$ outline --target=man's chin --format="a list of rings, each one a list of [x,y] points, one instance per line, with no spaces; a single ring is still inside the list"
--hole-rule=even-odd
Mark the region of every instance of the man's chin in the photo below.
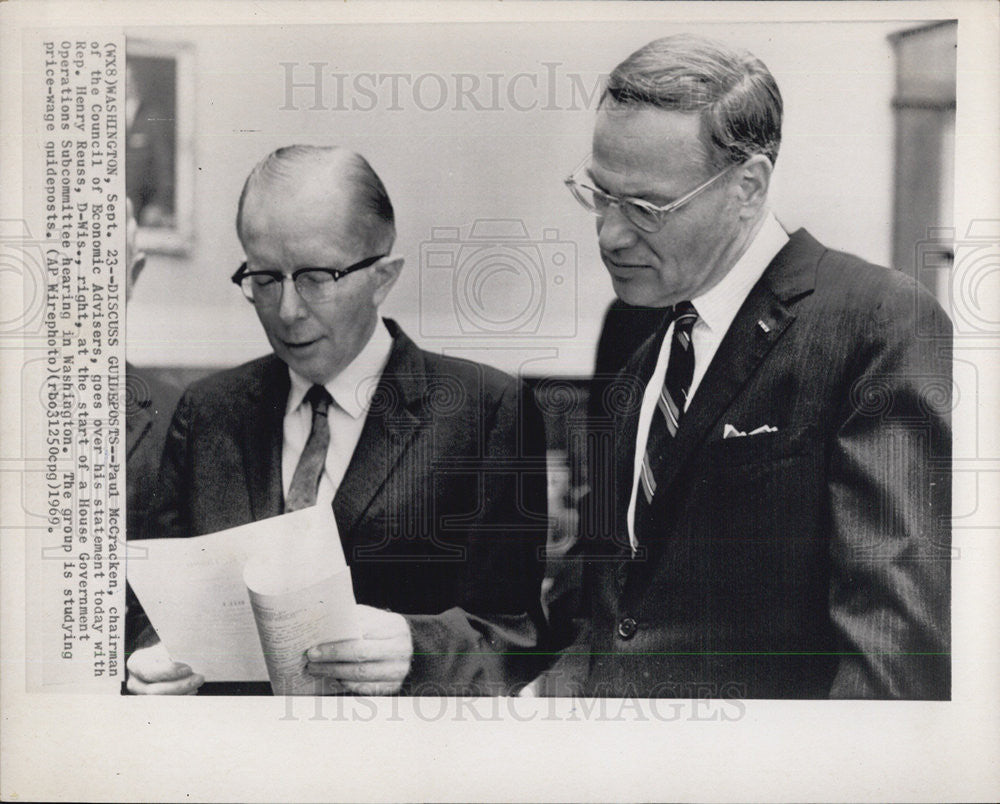
[[[312,384],[325,385],[330,378],[326,373],[311,365],[293,362],[286,360],[287,365],[298,375]]]
[[[614,290],[619,299],[629,305],[636,306],[656,307],[663,306],[657,293],[645,283],[638,279],[634,278],[625,279],[611,275]]]
[[[315,346],[305,350],[291,348],[284,346],[275,350],[278,357],[284,362],[298,375],[316,384],[323,384],[327,381],[325,367],[316,355],[310,354],[315,348]]]

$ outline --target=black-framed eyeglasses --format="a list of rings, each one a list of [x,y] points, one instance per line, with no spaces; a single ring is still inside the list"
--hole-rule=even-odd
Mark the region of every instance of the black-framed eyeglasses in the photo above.
[[[383,254],[367,258],[342,269],[315,267],[302,267],[289,274],[278,271],[249,271],[247,262],[243,262],[231,278],[232,282],[239,286],[247,300],[255,304],[271,305],[279,303],[285,278],[291,279],[298,295],[307,303],[321,303],[329,300],[334,296],[336,283],[341,279],[351,273],[371,266],[388,255]]]
[[[628,221],[643,231],[650,233],[658,232],[663,226],[668,214],[680,209],[706,190],[730,170],[739,165],[733,164],[726,167],[690,191],[668,204],[659,206],[638,198],[616,196],[593,186],[589,171],[590,161],[589,156],[573,174],[563,181],[581,206],[600,218],[604,217],[611,206],[617,206]]]

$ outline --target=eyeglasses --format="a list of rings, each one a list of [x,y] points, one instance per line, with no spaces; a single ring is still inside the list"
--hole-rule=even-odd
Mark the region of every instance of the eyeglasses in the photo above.
[[[247,262],[243,262],[230,280],[239,286],[247,300],[253,303],[265,305],[279,304],[285,277],[291,278],[298,294],[306,303],[321,303],[334,298],[336,282],[351,273],[369,267],[388,255],[383,254],[367,258],[342,269],[307,267],[297,269],[289,275],[278,271],[249,271]]]
[[[730,165],[676,200],[668,204],[659,206],[638,198],[617,196],[605,192],[588,183],[591,179],[589,175],[589,158],[569,177],[564,182],[578,202],[586,209],[600,218],[604,217],[610,207],[617,206],[628,220],[639,229],[649,233],[655,233],[663,227],[667,215],[683,207],[708,188],[737,164]]]

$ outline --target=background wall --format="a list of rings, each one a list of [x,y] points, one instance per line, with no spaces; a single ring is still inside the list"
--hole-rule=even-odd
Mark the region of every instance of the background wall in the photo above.
[[[600,77],[646,40],[687,28],[629,22],[614,26],[484,24],[254,28],[130,29],[130,37],[188,42],[194,52],[194,243],[187,256],[151,255],[128,312],[129,358],[139,365],[212,367],[232,365],[269,351],[253,311],[227,278],[244,258],[234,231],[236,201],[245,177],[257,160],[276,147],[293,143],[340,144],[362,152],[382,177],[397,209],[397,252],[408,259],[402,277],[383,309],[426,348],[463,354],[504,368],[538,374],[589,374],[603,309],[614,296],[597,252],[593,221],[573,200],[561,182],[588,153]],[[893,60],[887,36],[911,23],[863,23],[702,25],[696,30],[754,51],[773,71],[785,99],[786,123],[772,191],[774,212],[790,231],[804,225],[823,242],[886,265],[891,253]],[[505,250],[473,237],[472,223],[503,218],[517,222]],[[287,76],[303,84],[314,80],[313,62],[322,63],[321,109],[310,87],[286,91]],[[462,98],[455,84],[479,88]],[[395,80],[360,74],[404,74]]]

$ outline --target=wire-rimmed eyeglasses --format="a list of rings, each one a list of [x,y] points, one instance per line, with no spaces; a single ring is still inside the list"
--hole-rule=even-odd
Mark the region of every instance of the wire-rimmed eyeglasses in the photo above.
[[[654,234],[663,227],[666,216],[684,206],[707,189],[737,164],[729,165],[690,191],[666,205],[656,205],[639,198],[616,196],[593,186],[589,170],[590,162],[588,157],[572,175],[566,178],[564,182],[578,202],[586,209],[600,218],[604,216],[610,207],[617,206],[628,221],[643,231]]]

